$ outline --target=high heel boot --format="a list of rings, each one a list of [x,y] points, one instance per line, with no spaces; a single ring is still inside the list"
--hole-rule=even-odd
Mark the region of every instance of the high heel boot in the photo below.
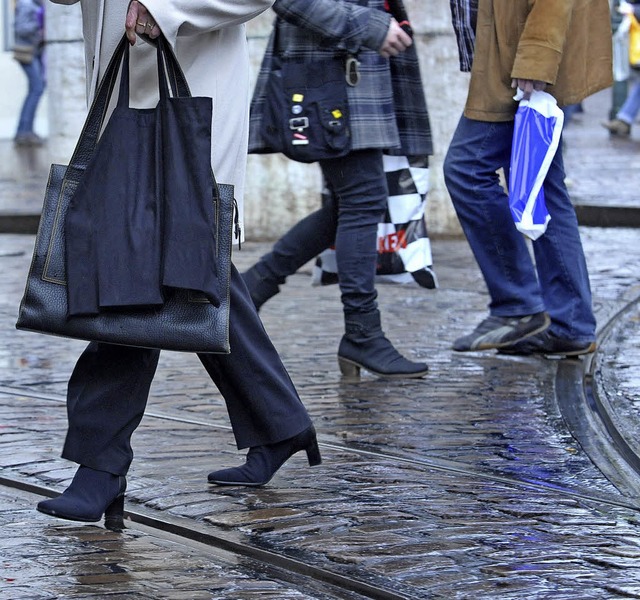
[[[124,495],[126,487],[126,478],[80,465],[69,487],[59,497],[39,502],[37,506],[38,511],[59,518],[87,522],[98,522],[104,514],[105,519],[104,523],[106,528],[115,531],[120,531],[124,529],[123,515],[124,509]]]
[[[272,279],[261,274],[258,270],[256,265],[240,275],[249,291],[252,301],[258,311],[264,303],[272,297],[279,293],[279,284]]]
[[[358,377],[362,368],[378,376],[390,378],[419,378],[427,374],[428,370],[427,364],[420,362],[412,362],[402,356],[385,336],[381,326],[380,314],[378,310],[368,313],[354,313],[345,316],[345,334],[340,343],[338,351],[338,360],[341,373],[346,376]]]
[[[261,486],[268,483],[281,466],[294,454],[302,450],[306,452],[309,465],[313,466],[321,464],[321,457],[314,427],[310,426],[309,428],[289,439],[273,444],[254,447],[250,448],[247,454],[246,462],[243,466],[214,471],[208,475],[208,481],[214,484],[223,485]]]

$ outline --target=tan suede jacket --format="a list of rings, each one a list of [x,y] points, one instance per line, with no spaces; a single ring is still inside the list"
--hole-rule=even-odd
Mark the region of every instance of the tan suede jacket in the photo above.
[[[479,0],[475,51],[468,96],[464,113],[470,119],[486,121],[507,121],[512,119],[517,108],[511,83],[512,78],[518,78],[545,81],[549,84],[546,89],[562,106],[579,102],[587,96],[612,85],[612,37],[609,5],[608,0]]]

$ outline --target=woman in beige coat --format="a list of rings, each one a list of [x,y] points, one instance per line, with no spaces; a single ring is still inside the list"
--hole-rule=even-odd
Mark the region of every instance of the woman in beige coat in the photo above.
[[[162,32],[174,49],[194,95],[213,97],[212,165],[217,181],[235,185],[237,199],[241,203],[247,148],[249,83],[248,60],[244,22],[270,7],[271,0],[207,0],[146,0],[144,5],[134,0],[81,0],[87,69],[88,95],[90,100],[111,56],[126,30],[131,45],[131,106],[152,107],[157,103],[156,54],[150,42]],[[69,382],[67,399],[69,426],[62,456],[81,465],[69,487],[60,497],[38,503],[39,511],[62,518],[92,522],[104,517],[107,528],[121,529],[127,473],[133,457],[129,438],[142,419],[160,351],[91,343],[80,357]],[[199,354],[200,360],[225,399],[238,448],[250,448],[243,466],[209,473],[209,482],[221,485],[265,485],[285,461],[295,453],[305,449],[310,465],[321,463],[314,427],[277,353],[266,334],[238,272],[232,266],[230,325],[230,355]],[[79,0],[52,0],[64,4],[74,4]]]
[[[245,103],[250,93],[249,67],[244,23],[269,8],[273,0],[246,0],[242,2],[219,0],[205,3],[181,1],[148,0],[140,7],[148,9],[157,24],[152,35],[157,35],[161,31],[175,50],[194,96],[208,96],[214,99],[212,162],[216,179],[222,183],[234,184],[236,200],[242,208],[248,129],[248,110]],[[92,101],[93,95],[113,53],[123,34],[128,0],[51,0],[59,4],[74,4],[80,2],[82,9],[88,101]],[[138,41],[131,49],[132,70],[135,74],[135,84],[131,89],[132,105],[154,107],[157,101],[156,54],[150,51],[148,40],[141,27],[137,25]]]

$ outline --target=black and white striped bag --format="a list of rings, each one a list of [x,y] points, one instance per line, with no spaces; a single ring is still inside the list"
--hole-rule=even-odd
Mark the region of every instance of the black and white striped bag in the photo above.
[[[438,286],[437,277],[433,270],[431,248],[425,218],[425,213],[429,183],[429,165],[427,156],[421,157],[389,156],[385,154],[383,158],[389,193],[387,210],[383,219],[378,226],[378,259],[376,281],[382,283],[417,284],[422,287],[432,289]],[[330,285],[338,282],[335,250],[331,248],[321,253],[317,258],[313,271],[312,281],[313,285]],[[322,196],[328,200],[329,189],[325,189]]]

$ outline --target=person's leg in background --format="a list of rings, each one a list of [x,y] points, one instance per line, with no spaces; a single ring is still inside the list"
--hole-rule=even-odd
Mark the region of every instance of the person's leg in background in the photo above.
[[[564,114],[564,126],[566,127],[573,119],[575,115],[584,112],[583,108],[582,103],[578,103],[561,107]]]
[[[21,65],[28,79],[28,91],[23,103],[19,119],[16,135],[14,140],[17,145],[42,145],[45,141],[34,132],[34,124],[36,112],[46,84],[45,79],[45,75],[44,64],[42,54],[34,57],[31,63]]]
[[[618,111],[615,118],[601,124],[613,135],[617,135],[625,137],[630,135],[632,126],[640,111],[640,70],[636,69],[631,69],[631,75],[628,82],[629,90],[626,98],[623,104]]]
[[[596,348],[596,322],[593,310],[588,271],[578,228],[578,221],[565,184],[565,176],[561,144],[551,164],[544,183],[545,202],[551,218],[544,234],[533,243],[537,271],[546,309],[551,318],[550,328],[501,351],[509,353],[523,355],[534,354],[569,356],[577,356],[594,352]]]
[[[376,299],[375,279],[377,256],[377,230],[387,205],[388,192],[381,151],[377,150],[352,151],[347,157],[320,162],[324,177],[338,205],[338,220],[335,239],[336,261],[345,321],[345,332],[338,349],[339,366],[344,375],[359,375],[361,367],[379,376],[392,377],[423,377],[429,369],[425,363],[409,361],[398,352],[384,334]]]
[[[279,286],[284,284],[287,277],[295,273],[304,265],[334,243],[337,224],[337,207],[332,203],[326,203],[319,209],[301,220],[285,233],[274,245],[271,251],[265,255],[254,265],[241,275],[247,285],[256,308],[260,309],[264,303],[279,292]]]
[[[345,316],[346,333],[342,340],[338,351],[340,367],[347,375],[356,375],[364,368],[380,376],[393,377],[421,377],[428,371],[426,364],[407,360],[399,354],[382,332],[380,314],[376,304],[375,274],[377,255],[377,228],[386,208],[387,198],[386,178],[380,150],[355,151],[344,157],[321,161],[320,165],[333,200],[295,225],[274,245],[273,250],[242,275],[258,308],[278,292],[285,279],[324,250],[335,244],[338,275]]]

